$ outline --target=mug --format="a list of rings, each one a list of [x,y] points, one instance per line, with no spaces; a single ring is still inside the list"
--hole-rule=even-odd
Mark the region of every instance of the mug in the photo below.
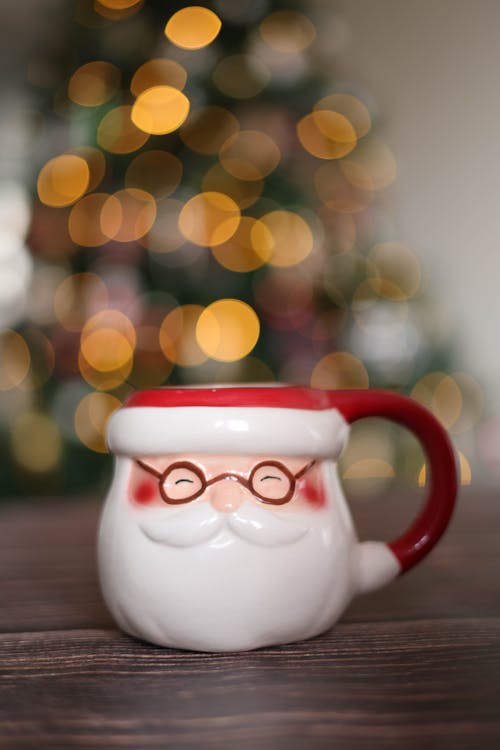
[[[417,402],[396,393],[379,390],[319,390],[305,387],[257,384],[241,386],[165,387],[133,392],[108,421],[107,442],[116,459],[113,479],[101,515],[98,539],[98,567],[105,602],[119,626],[133,636],[163,646],[202,651],[239,651],[311,638],[332,627],[354,595],[380,587],[418,563],[438,541],[450,520],[458,488],[454,453],[446,433],[434,416]],[[349,424],[366,417],[384,417],[407,427],[420,441],[428,458],[429,490],[424,506],[408,529],[394,541],[358,541],[335,465],[348,439]]]

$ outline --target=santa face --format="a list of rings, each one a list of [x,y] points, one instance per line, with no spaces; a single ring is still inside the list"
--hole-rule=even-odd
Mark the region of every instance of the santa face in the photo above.
[[[99,538],[99,567],[105,600],[118,623],[129,633],[161,645],[208,651],[243,650],[310,637],[330,627],[347,603],[352,589],[351,552],[355,539],[332,462],[303,457],[237,455],[171,454],[159,456],[118,457],[114,480],[102,515]]]

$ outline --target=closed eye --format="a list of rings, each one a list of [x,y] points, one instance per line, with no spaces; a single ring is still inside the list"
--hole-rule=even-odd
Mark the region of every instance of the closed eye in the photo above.
[[[177,485],[185,482],[190,483],[194,483],[194,480],[187,478],[180,478],[182,479],[175,480],[175,484]]]
[[[277,481],[282,481],[282,478],[278,476],[272,475],[267,475],[263,477],[260,479],[261,482],[269,479],[279,480]]]

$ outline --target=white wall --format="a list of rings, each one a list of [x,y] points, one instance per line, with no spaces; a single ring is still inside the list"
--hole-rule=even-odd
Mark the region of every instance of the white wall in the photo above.
[[[477,377],[487,389],[493,405],[500,401],[500,0],[336,0],[319,4],[336,10],[350,28],[350,39],[337,58],[344,76],[363,87],[372,96],[380,111],[380,132],[396,156],[400,176],[390,189],[395,221],[401,240],[409,243],[422,260],[434,295],[440,297],[444,310],[454,318],[461,345],[462,367]]]

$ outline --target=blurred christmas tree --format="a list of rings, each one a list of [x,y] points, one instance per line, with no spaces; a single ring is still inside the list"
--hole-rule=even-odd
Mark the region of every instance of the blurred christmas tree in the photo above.
[[[333,10],[321,4],[255,0],[215,0],[202,6],[135,0],[80,1],[61,60],[67,74],[46,109],[33,219],[28,241],[36,263],[25,323],[2,338],[3,351],[11,363],[4,392],[19,391],[8,441],[12,467],[3,476],[3,493],[94,488],[105,481],[109,467],[103,435],[106,420],[131,389],[178,383],[268,381],[306,382],[318,387],[391,387],[413,394],[433,407],[445,423],[459,420],[464,389],[478,399],[474,383],[450,377],[450,344],[437,321],[439,309],[423,292],[419,258],[396,238],[383,191],[396,177],[396,163],[388,147],[373,132],[373,109],[354,85],[336,80],[335,60],[343,29]],[[375,473],[393,476],[394,450],[379,449]]]

